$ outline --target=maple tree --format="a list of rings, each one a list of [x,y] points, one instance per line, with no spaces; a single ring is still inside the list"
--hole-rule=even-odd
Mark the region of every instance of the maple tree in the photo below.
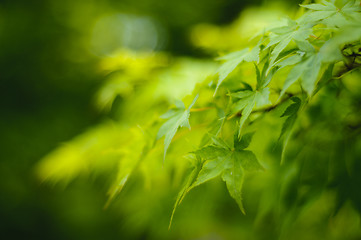
[[[58,180],[97,166],[99,159],[120,162],[118,176],[110,194],[112,200],[123,188],[132,173],[139,170],[148,178],[152,178],[154,169],[164,164],[169,171],[176,170],[184,181],[174,205],[173,213],[170,218],[174,218],[175,210],[190,190],[219,176],[225,182],[230,196],[234,199],[243,213],[248,212],[243,203],[243,185],[247,184],[247,175],[259,176],[266,172],[272,172],[273,180],[285,188],[280,179],[292,178],[287,184],[297,188],[292,181],[305,175],[311,180],[323,182],[328,186],[334,184],[336,179],[347,171],[331,169],[328,174],[321,170],[330,165],[320,161],[314,169],[297,157],[303,154],[321,154],[312,148],[309,153],[295,150],[309,147],[306,142],[313,141],[316,146],[332,145],[334,140],[338,142],[353,139],[356,145],[360,142],[359,135],[360,116],[357,108],[361,96],[346,84],[360,86],[361,46],[361,7],[359,1],[323,1],[319,3],[301,5],[301,12],[295,20],[289,18],[283,19],[254,36],[244,49],[217,58],[221,65],[214,71],[214,63],[188,63],[202,73],[206,72],[211,76],[188,85],[193,94],[183,97],[183,101],[175,100],[175,106],[162,115],[170,104],[164,104],[163,96],[173,99],[179,85],[169,85],[168,90],[161,90],[164,83],[164,76],[176,76],[177,66],[162,69],[158,56],[149,56],[154,66],[144,65],[144,70],[152,76],[146,80],[128,73],[128,83],[135,88],[144,83],[151,87],[139,89],[132,97],[125,91],[115,89],[110,95],[110,105],[114,100],[114,93],[129,97],[122,109],[125,118],[121,118],[119,126],[101,126],[96,133],[89,133],[91,137],[111,139],[100,146],[95,144],[85,149],[89,137],[73,140],[78,149],[66,146],[45,158],[39,167],[40,175],[45,179]],[[88,157],[95,161],[81,160],[83,165],[75,168],[62,157],[73,153],[74,162]],[[262,211],[270,211],[277,201],[269,197],[269,204],[260,203]],[[356,159],[357,152],[346,165],[351,169],[359,164]],[[328,160],[334,165],[341,165],[338,152]],[[295,194],[299,201],[306,201],[308,192]],[[358,195],[350,197],[356,206],[360,207]],[[186,175],[187,164],[185,159],[189,160],[192,170]],[[333,139],[324,139],[332,135],[333,128],[338,130]],[[325,121],[336,121],[324,127],[321,118]],[[345,201],[340,193],[338,205]],[[313,179],[315,173],[321,180]]]

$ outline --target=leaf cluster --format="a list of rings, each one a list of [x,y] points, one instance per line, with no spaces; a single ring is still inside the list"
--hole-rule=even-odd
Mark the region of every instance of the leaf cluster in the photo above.
[[[90,145],[86,142],[98,135],[90,133],[81,140],[74,140],[77,159],[82,159],[86,157],[104,160],[110,152],[114,153],[113,157],[119,159],[119,171],[110,193],[110,200],[118,194],[135,171],[142,171],[146,178],[156,175],[152,171],[163,156],[163,164],[169,172],[176,173],[174,178],[170,173],[162,180],[177,179],[184,184],[178,194],[171,217],[171,222],[176,209],[190,190],[219,176],[226,184],[229,194],[237,203],[241,212],[245,213],[242,190],[245,177],[248,173],[258,171],[271,171],[272,163],[258,155],[259,149],[269,147],[262,145],[262,138],[270,138],[273,145],[280,145],[277,164],[279,168],[286,166],[287,177],[292,175],[292,161],[287,157],[286,150],[292,141],[293,133],[298,129],[312,129],[312,118],[306,114],[320,105],[325,116],[330,116],[333,108],[318,98],[321,91],[337,92],[336,96],[342,96],[344,84],[341,80],[345,79],[361,66],[361,7],[359,1],[345,1],[325,0],[320,3],[300,5],[304,12],[298,19],[287,18],[266,29],[252,39],[248,47],[216,58],[221,63],[217,70],[213,62],[201,63],[190,60],[181,60],[165,69],[163,64],[154,64],[147,72],[152,73],[151,78],[140,79],[125,72],[121,77],[121,82],[126,82],[127,89],[134,91],[134,97],[121,107],[122,117],[119,121],[128,131],[121,128],[114,132],[106,127],[106,134],[100,137],[111,136],[111,140],[105,141],[100,150],[96,148],[97,144]],[[39,169],[40,175],[44,178],[66,176],[64,168],[54,172],[51,166],[62,163],[61,156],[56,154],[68,148],[61,148],[44,160]],[[267,120],[272,117],[277,122],[271,125],[272,136],[267,136],[263,131]],[[113,87],[106,88],[106,105],[113,101],[119,86],[112,93],[107,91]],[[188,156],[192,170],[185,179],[186,165],[183,156]],[[176,80],[180,69],[184,69],[183,73],[190,69],[191,74]],[[358,117],[354,116],[346,126],[359,126]],[[304,141],[310,136],[298,130],[298,138]],[[73,170],[72,175],[82,171],[80,167]],[[167,111],[169,105],[174,102],[176,106]],[[173,87],[169,87],[168,79],[172,79]],[[174,100],[175,94],[184,101]],[[345,105],[357,101],[352,98]],[[259,140],[251,144],[253,137]],[[93,151],[97,153],[94,158]],[[153,62],[157,59],[149,59]]]

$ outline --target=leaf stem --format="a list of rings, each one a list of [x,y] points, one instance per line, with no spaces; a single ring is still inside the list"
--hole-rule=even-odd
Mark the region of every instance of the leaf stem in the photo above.
[[[284,98],[276,104],[268,107],[255,110],[251,112],[251,114],[254,113],[264,112],[268,112],[274,109],[280,105],[285,102],[289,99],[298,94],[284,93],[287,94],[287,97]],[[235,117],[240,117],[242,116],[242,112],[238,112],[238,113],[233,114],[228,117],[227,120],[229,120]]]

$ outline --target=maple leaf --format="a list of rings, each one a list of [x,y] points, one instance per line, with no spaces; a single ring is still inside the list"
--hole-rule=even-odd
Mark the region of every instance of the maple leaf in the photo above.
[[[315,88],[321,67],[321,63],[322,57],[320,54],[315,51],[312,52],[310,52],[303,57],[301,62],[299,57],[295,57],[295,58],[291,60],[295,62],[290,62],[290,65],[296,64],[291,70],[286,79],[283,86],[279,99],[281,98],[289,87],[298,80],[300,79],[302,87],[305,89],[309,96],[311,96]]]
[[[355,1],[349,1],[344,4],[341,8],[337,7],[334,3],[327,1],[322,1],[322,4],[317,4],[299,5],[302,7],[312,10],[302,16],[299,20],[300,23],[314,23],[321,22],[329,26],[340,27],[356,19],[360,19],[360,15],[359,11],[361,10],[360,4]]]
[[[308,37],[313,33],[312,25],[308,24],[298,24],[295,20],[288,19],[287,25],[271,29],[270,30],[271,33],[269,37],[270,40],[265,49],[269,48],[275,46],[274,47],[271,53],[270,60],[270,66],[274,66],[273,65],[282,51],[292,42],[290,41],[307,42]]]
[[[256,89],[263,89],[269,84],[272,79],[273,76],[278,69],[279,69],[277,65],[276,67],[270,66],[270,62],[271,61],[267,60],[264,65],[262,71],[260,71],[259,67],[255,64],[254,64],[256,71],[257,81],[257,85]]]
[[[213,145],[207,146],[194,152],[195,155],[201,158],[204,162],[202,167],[196,179],[189,189],[189,190],[206,182],[221,175],[224,182],[225,181],[230,195],[235,199],[242,212],[245,213],[242,201],[241,193],[244,176],[245,171],[251,172],[261,170],[263,169],[253,152],[246,150],[250,143],[254,133],[245,134],[240,140],[237,133],[234,135],[234,143],[233,149],[223,143],[219,144],[216,140]]]
[[[294,65],[302,61],[302,58],[304,54],[305,53],[297,52],[294,54],[290,54],[282,58],[275,63],[276,64],[274,65],[279,67],[279,69]]]
[[[218,82],[216,88],[214,95],[215,95],[219,87],[223,81],[238,65],[244,61],[247,62],[258,62],[259,60],[260,47],[258,45],[251,50],[248,48],[235,52],[229,54],[218,58],[216,59],[219,60],[227,61],[221,65],[217,72],[219,76]]]
[[[157,134],[156,138],[157,140],[165,136],[164,145],[164,157],[163,155],[164,161],[168,149],[171,142],[179,127],[188,127],[190,130],[189,118],[190,114],[190,110],[195,103],[199,95],[197,95],[187,109],[185,107],[184,103],[181,101],[177,101],[176,104],[177,109],[172,109],[167,112],[161,116],[160,117],[164,119],[168,119],[160,128]]]
[[[270,104],[269,98],[269,94],[270,94],[269,88],[264,88],[258,91],[251,91],[247,90],[234,93],[230,94],[231,98],[232,97],[241,99],[234,104],[232,108],[232,114],[242,111],[242,115],[240,119],[239,126],[239,135],[245,122],[248,118],[252,111],[256,106],[261,107],[265,105]]]

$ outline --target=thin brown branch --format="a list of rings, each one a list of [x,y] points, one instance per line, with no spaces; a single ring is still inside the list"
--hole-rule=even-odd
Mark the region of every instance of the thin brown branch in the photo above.
[[[281,101],[280,101],[274,105],[268,107],[255,110],[251,112],[251,114],[256,113],[264,112],[268,112],[274,109],[280,105],[288,100],[296,94],[289,93],[285,93],[287,96],[281,99]],[[229,120],[235,117],[240,117],[242,116],[242,112],[241,111],[228,117],[227,120]]]

